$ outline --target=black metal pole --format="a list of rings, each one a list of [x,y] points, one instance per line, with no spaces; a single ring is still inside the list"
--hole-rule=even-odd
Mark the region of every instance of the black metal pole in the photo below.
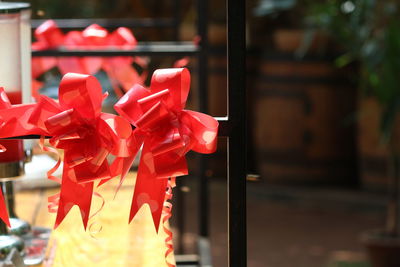
[[[9,215],[10,218],[17,218],[17,216],[15,212],[15,203],[14,186],[13,181],[4,181],[6,182],[2,182],[3,186],[3,189],[5,201],[6,202]]]
[[[245,73],[246,50],[245,39],[245,0],[227,0],[227,28],[228,34],[227,38],[228,76],[228,114],[231,125],[231,131],[228,140],[228,244],[228,261],[230,267],[243,267],[247,266],[247,246],[246,223],[246,119],[246,104]]]
[[[185,221],[186,199],[185,193],[182,189],[185,185],[185,179],[178,179],[177,186],[175,190],[176,200],[176,206],[177,214],[176,221],[178,232],[177,242],[178,244],[176,252],[180,254],[185,254],[184,240],[184,236],[186,229]],[[173,0],[173,15],[172,40],[176,42],[180,41],[180,30],[181,4],[182,0]]]
[[[208,113],[208,59],[207,55],[208,45],[208,0],[197,0],[197,30],[200,37],[198,59],[198,74],[199,110],[204,113]],[[199,155],[199,195],[199,234],[203,237],[208,237],[209,233],[209,187],[208,178],[205,174],[207,169],[207,162],[205,156]]]
[[[3,220],[0,219],[0,236],[3,235],[7,235],[9,234],[9,230],[7,226],[3,221]],[[5,190],[3,189],[4,183],[5,182],[0,182],[0,191],[1,189],[4,197],[5,195]]]
[[[198,53],[198,48],[191,42],[139,42],[137,46],[133,50],[111,49],[95,49],[97,50],[79,49],[69,50],[65,48],[61,48],[54,50],[32,50],[32,57],[42,57],[46,56],[53,57],[68,57],[75,56],[79,57],[94,56],[108,57],[121,56],[187,56],[194,55]]]
[[[111,19],[91,18],[90,19],[86,18],[87,19],[54,19],[59,28],[63,30],[78,30],[83,29],[92,24],[97,24],[105,28],[110,29],[115,29],[119,27],[126,27],[134,29],[141,28],[170,28],[175,26],[175,20],[172,18],[159,18],[155,19],[151,18],[141,18],[137,19],[127,18],[115,18]],[[33,29],[37,28],[48,19],[32,19],[31,24]]]

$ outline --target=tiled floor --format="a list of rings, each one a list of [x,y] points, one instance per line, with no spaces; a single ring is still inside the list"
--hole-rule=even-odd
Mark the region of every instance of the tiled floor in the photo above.
[[[359,238],[363,231],[382,227],[384,222],[384,200],[383,196],[336,188],[316,188],[282,187],[272,186],[262,183],[248,184],[247,212],[248,228],[248,267],[331,267],[333,263],[341,260],[359,262],[366,261],[362,245]],[[227,266],[226,255],[226,195],[225,184],[223,180],[216,179],[211,181],[211,237],[213,264],[217,267]],[[197,227],[196,212],[196,188],[193,179],[187,179],[186,183],[192,189],[185,202],[187,210],[187,232],[184,239],[188,245],[188,252],[193,251],[193,244]]]

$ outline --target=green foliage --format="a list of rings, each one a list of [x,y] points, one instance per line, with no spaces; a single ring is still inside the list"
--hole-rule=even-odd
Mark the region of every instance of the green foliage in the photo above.
[[[395,0],[325,0],[323,1],[305,1],[308,8],[308,14],[306,22],[309,26],[327,31],[342,47],[345,53],[336,60],[336,64],[340,67],[356,60],[360,67],[359,84],[366,94],[375,96],[380,103],[384,110],[381,120],[381,131],[384,141],[389,141],[395,118],[400,109],[400,2]]]
[[[290,9],[294,7],[297,1],[295,0],[259,0],[257,5],[253,11],[254,15],[257,16],[262,16],[269,15],[282,11]]]

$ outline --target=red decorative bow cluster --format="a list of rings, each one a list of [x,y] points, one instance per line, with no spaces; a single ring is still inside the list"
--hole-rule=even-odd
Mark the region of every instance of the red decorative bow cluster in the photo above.
[[[132,219],[143,204],[149,204],[152,213],[154,224],[158,228],[167,186],[168,178],[186,175],[188,171],[184,154],[191,150],[202,153],[211,153],[215,151],[218,122],[213,118],[204,114],[183,109],[190,89],[190,75],[187,69],[162,69],[154,72],[149,90],[137,85],[125,94],[114,107],[118,113],[136,126],[135,134],[142,137],[143,147],[134,194],[131,207],[130,220]]]
[[[158,229],[164,201],[172,196],[167,190],[169,178],[174,178],[188,173],[185,157],[186,153],[191,150],[202,153],[211,153],[215,151],[218,123],[214,118],[204,114],[184,109],[190,86],[190,75],[187,69],[162,69],[154,72],[149,90],[137,84],[131,89],[114,105],[120,116],[101,112],[101,105],[104,98],[99,82],[93,76],[70,73],[64,76],[60,85],[58,102],[41,95],[37,104],[11,105],[4,92],[0,88],[0,138],[15,137],[32,134],[46,136],[51,136],[50,143],[55,148],[64,150],[62,182],[55,226],[60,224],[74,204],[79,206],[85,228],[89,218],[94,181],[101,184],[117,176],[121,176],[121,184],[139,148],[143,145],[143,149],[131,207],[130,221],[143,204],[149,204],[157,231]],[[7,223],[8,219],[0,194],[0,217]],[[110,164],[107,159],[110,154],[116,159]],[[133,131],[131,124],[136,127]]]
[[[144,69],[147,67],[147,62],[143,58],[137,57],[113,57],[109,58],[95,57],[63,57],[59,58],[49,57],[34,57],[32,61],[33,95],[37,96],[41,83],[36,80],[43,73],[57,66],[60,71],[63,75],[70,72],[93,75],[102,69],[106,72],[116,93],[121,97],[123,93],[119,90],[121,86],[124,92],[128,90],[136,83],[142,84],[147,75],[144,71],[140,76],[132,65],[133,61]],[[133,34],[128,28],[121,27],[110,33],[105,29],[96,24],[91,25],[82,31],[71,31],[64,35],[53,20],[48,20],[38,27],[35,31],[36,42],[32,44],[32,50],[41,50],[62,48],[74,50],[75,49],[103,49],[107,48],[132,49],[138,44]]]
[[[190,86],[190,75],[187,69],[162,69],[154,72],[149,90],[137,84],[131,89],[116,103],[115,108],[120,116],[101,112],[102,101],[108,95],[102,95],[101,86],[93,76],[69,73],[65,75],[60,84],[58,102],[45,96],[39,96],[37,104],[11,105],[4,90],[0,87],[0,138],[15,137],[31,134],[45,136],[51,136],[50,143],[53,147],[64,151],[62,180],[60,193],[49,198],[50,205],[57,213],[55,228],[59,225],[74,205],[79,207],[85,230],[88,223],[93,192],[94,182],[98,180],[100,185],[117,176],[121,177],[120,184],[122,183],[139,149],[143,146],[131,207],[130,222],[143,204],[150,206],[154,224],[158,232],[161,216],[164,211],[163,228],[167,235],[165,241],[167,248],[165,255],[167,265],[171,267],[176,266],[168,262],[167,256],[173,252],[172,233],[164,223],[171,217],[172,204],[167,201],[171,200],[175,177],[188,174],[185,154],[191,150],[202,153],[211,153],[215,151],[218,123],[214,118],[204,114],[184,109]],[[3,195],[0,189],[0,218],[9,225],[9,221]],[[60,161],[48,173],[49,179],[58,179],[51,175],[59,167]],[[110,165],[108,155],[113,155],[114,160]],[[131,124],[136,127],[133,131]]]
[[[0,117],[8,119],[2,125],[0,137],[18,136],[32,134],[38,134],[44,136],[52,136],[50,143],[53,147],[64,150],[64,165],[59,204],[55,226],[59,225],[73,205],[78,205],[81,211],[82,219],[86,229],[88,220],[93,189],[93,181],[97,179],[106,179],[120,174],[116,168],[108,164],[107,156],[111,154],[120,160],[130,156],[131,149],[127,140],[130,136],[132,131],[129,122],[118,116],[106,113],[101,113],[101,105],[104,98],[101,91],[101,86],[93,76],[70,73],[64,76],[61,82],[59,92],[59,101],[57,102],[45,96],[40,96],[37,104],[10,106],[0,111]]]
[[[53,147],[64,150],[64,165],[59,204],[56,221],[56,227],[62,221],[73,205],[79,205],[85,229],[89,218],[91,200],[94,186],[93,181],[99,179],[107,179],[120,174],[116,169],[109,165],[106,157],[111,154],[120,159],[130,156],[130,147],[127,141],[132,132],[130,124],[122,118],[108,113],[101,113],[101,106],[103,99],[100,83],[92,76],[72,74],[66,74],[62,80],[59,89],[59,103],[46,97],[41,98],[30,119],[31,123],[46,131],[46,135],[52,136],[50,143]],[[51,116],[47,116],[50,111]]]

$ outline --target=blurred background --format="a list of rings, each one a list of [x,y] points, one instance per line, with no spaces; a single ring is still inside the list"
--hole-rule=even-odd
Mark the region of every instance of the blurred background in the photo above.
[[[400,38],[399,3],[395,0],[247,0],[247,42],[248,146],[247,160],[249,173],[256,174],[248,179],[247,199],[248,215],[248,267],[307,267],[372,266],[400,266],[399,262],[388,265],[380,265],[376,251],[386,259],[392,258],[384,249],[399,253],[399,175],[400,171],[398,111],[400,107]],[[177,8],[174,1],[138,0],[92,0],[76,1],[33,0],[33,19],[89,18],[160,18],[173,16]],[[208,28],[208,93],[209,115],[226,116],[226,16],[225,1],[209,1]],[[217,153],[206,157],[208,161],[207,178],[210,182],[210,236],[214,266],[226,266],[226,140],[221,139]],[[196,25],[197,21],[195,1],[181,0],[179,7],[180,22],[177,29],[143,28],[132,29],[139,42],[162,41],[197,41]],[[193,175],[179,180],[185,204],[185,228],[182,236],[184,245],[176,250],[186,253],[193,251],[198,228],[197,207],[197,177]],[[54,68],[37,79],[44,83],[40,91],[52,95],[62,75]],[[193,78],[189,109],[197,109],[197,69],[196,58],[189,58],[187,64]],[[146,57],[149,74],[156,68],[173,66],[181,57]],[[106,89],[111,87],[105,73],[96,73]],[[191,154],[190,172],[196,173],[196,156]]]

